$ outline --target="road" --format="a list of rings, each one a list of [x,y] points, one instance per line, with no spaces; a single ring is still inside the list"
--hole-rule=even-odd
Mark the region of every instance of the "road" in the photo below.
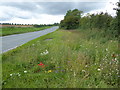
[[[47,29],[45,29],[41,31],[32,32],[20,34],[16,34],[7,36],[0,37],[0,40],[2,40],[2,44],[1,45],[3,46],[0,46],[1,47],[3,48],[0,48],[0,53],[3,53],[15,48],[19,46],[28,42],[29,41],[44,35],[54,31],[59,28],[58,26],[54,26],[54,27]]]

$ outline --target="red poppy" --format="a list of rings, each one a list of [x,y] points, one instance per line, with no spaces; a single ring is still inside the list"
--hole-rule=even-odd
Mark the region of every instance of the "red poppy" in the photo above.
[[[40,64],[37,64],[43,68],[48,65],[44,65],[41,61]]]
[[[41,61],[40,64],[37,65],[42,66],[44,65]]]

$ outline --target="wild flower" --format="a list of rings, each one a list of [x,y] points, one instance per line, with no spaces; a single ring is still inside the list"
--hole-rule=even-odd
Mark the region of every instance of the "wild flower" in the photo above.
[[[34,46],[36,44],[31,44]]]
[[[48,73],[52,72],[52,70],[48,70]]]
[[[9,75],[12,76],[12,74]]]
[[[22,74],[18,73],[16,75],[20,76]]]
[[[85,67],[88,67],[88,65],[85,65]]]
[[[109,75],[112,75],[110,72]]]
[[[117,60],[117,58],[114,59]]]
[[[27,71],[24,71],[24,73],[27,73]]]
[[[43,53],[40,54],[43,55]]]
[[[112,59],[112,61],[115,61],[115,59]]]
[[[114,72],[113,70],[112,72]]]
[[[58,66],[57,68],[62,68]]]
[[[20,76],[22,75],[18,73],[17,75]]]
[[[98,68],[97,70],[99,71],[102,70]]]
[[[119,71],[119,69],[116,69],[116,71]]]
[[[67,62],[70,63],[70,61]]]
[[[41,66],[44,65],[41,61],[40,64],[37,65]]]
[[[61,70],[63,72],[66,70]]]
[[[108,48],[106,48],[106,51],[108,51]]]
[[[45,52],[41,53],[41,55],[47,55],[49,53],[47,49]]]
[[[41,62],[39,63],[41,64],[37,64],[43,68],[46,66]]]
[[[75,71],[73,75],[75,78],[76,74]]]
[[[82,72],[87,72],[84,70],[82,70]]]
[[[49,53],[46,49],[46,54],[48,54]]]
[[[58,73],[58,70],[55,70],[55,73]]]

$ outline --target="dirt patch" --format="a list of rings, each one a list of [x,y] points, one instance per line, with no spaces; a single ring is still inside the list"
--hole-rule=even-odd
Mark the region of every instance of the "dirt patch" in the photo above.
[[[54,39],[52,38],[49,38],[45,39],[45,41],[48,41]]]

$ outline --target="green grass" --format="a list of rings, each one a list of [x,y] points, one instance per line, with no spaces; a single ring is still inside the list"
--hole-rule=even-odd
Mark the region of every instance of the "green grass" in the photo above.
[[[33,27],[23,27],[25,28],[21,27],[7,27],[0,29],[0,36],[4,36],[8,35],[17,34],[31,32],[38,31],[52,27],[50,26],[46,26],[44,27],[37,28]]]
[[[104,36],[104,32],[100,31],[98,31],[94,29],[94,30],[74,30],[69,31],[65,30],[59,30],[31,41],[15,49],[2,54],[2,64],[3,80],[2,82],[3,88],[117,88],[118,86],[118,76],[119,78],[118,72],[119,74],[118,63],[119,62],[118,55],[119,51],[118,50],[118,40],[114,38],[109,38],[109,35]],[[38,65],[41,62],[47,66],[43,67],[42,67]],[[48,53],[49,54],[43,55],[42,55],[47,49]],[[28,71],[25,74],[24,71]],[[12,76],[9,75],[12,74]],[[51,40],[46,40],[49,39]]]
[[[0,89],[2,89],[2,55],[0,55]]]

